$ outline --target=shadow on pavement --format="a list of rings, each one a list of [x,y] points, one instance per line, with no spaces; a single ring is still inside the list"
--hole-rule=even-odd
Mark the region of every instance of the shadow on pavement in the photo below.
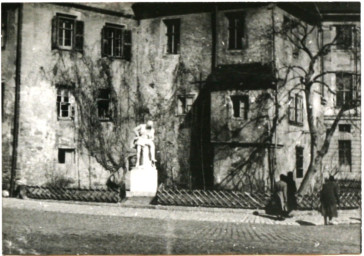
[[[296,222],[301,225],[304,226],[314,226],[317,224],[310,222],[301,220],[297,220]]]
[[[259,216],[265,218],[267,218],[273,220],[279,220],[283,221],[285,219],[281,218],[280,218],[277,216],[265,214],[262,214],[256,211],[252,213],[254,214],[252,215]]]

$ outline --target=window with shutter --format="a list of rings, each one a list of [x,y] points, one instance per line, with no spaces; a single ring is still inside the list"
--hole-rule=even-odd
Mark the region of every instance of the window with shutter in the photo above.
[[[167,30],[166,36],[167,38],[167,53],[170,54],[178,54],[180,50],[180,19],[171,19],[167,20],[162,21],[165,23]]]
[[[101,48],[103,57],[120,58],[125,59],[129,61],[131,60],[131,30],[125,30],[124,26],[106,23],[102,30],[102,38],[101,42],[102,42]]]
[[[354,91],[353,90],[353,75],[349,73],[341,72],[340,72],[336,74],[336,106],[339,107],[352,103]]]
[[[123,58],[128,61],[130,61],[132,56],[132,34],[131,30],[124,30],[124,35],[123,52]]]
[[[76,51],[83,52],[84,36],[84,22],[82,21],[75,21],[75,27],[74,48]]]
[[[52,20],[52,49],[73,50],[81,52],[83,51],[84,38],[84,25],[83,21],[76,20],[76,16],[74,16],[63,14],[57,14]]]
[[[231,50],[236,50],[246,48],[247,44],[246,38],[245,27],[245,13],[241,12],[236,12],[238,13],[228,13],[226,14],[228,21],[229,25],[228,29],[229,33],[228,48]]]

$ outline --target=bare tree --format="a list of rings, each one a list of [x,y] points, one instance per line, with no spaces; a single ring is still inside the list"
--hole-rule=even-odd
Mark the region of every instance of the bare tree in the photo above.
[[[286,66],[286,74],[288,70],[294,75],[290,80],[295,82],[294,88],[297,88],[303,91],[305,95],[305,103],[307,115],[307,119],[310,135],[310,161],[309,165],[298,192],[301,195],[308,192],[311,182],[321,165],[324,157],[328,151],[332,137],[339,122],[346,113],[360,106],[360,102],[355,92],[348,97],[343,103],[338,111],[334,120],[327,130],[321,131],[315,121],[314,109],[314,86],[319,85],[323,86],[332,94],[336,94],[331,85],[325,82],[324,77],[337,72],[330,70],[324,70],[321,65],[322,58],[330,54],[331,47],[337,46],[348,43],[337,39],[341,36],[339,31],[330,42],[323,42],[321,35],[322,31],[321,25],[311,25],[301,22],[290,21],[284,23],[280,29],[274,32],[280,35],[290,42],[297,54],[304,54],[308,59],[307,63],[303,62],[293,65]],[[360,78],[360,74],[354,73],[354,83],[358,85]],[[358,52],[355,44],[354,51],[354,55]],[[321,143],[321,134],[323,138]]]

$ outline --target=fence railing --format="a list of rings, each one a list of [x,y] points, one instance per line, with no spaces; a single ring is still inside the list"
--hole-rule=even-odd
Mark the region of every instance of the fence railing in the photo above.
[[[71,188],[50,187],[34,186],[24,186],[25,194],[27,197],[35,199],[41,199],[62,200],[83,201],[96,202],[100,202],[115,203],[120,201],[120,196],[118,191],[103,189],[93,189]]]
[[[168,189],[158,189],[155,202],[160,205],[190,206],[209,207],[235,208],[252,209],[264,209],[270,199],[270,195],[263,193],[252,193],[237,191],[209,190]],[[69,188],[30,186],[24,186],[23,189],[26,196],[30,198],[37,199],[66,200],[78,201],[101,202],[115,203],[120,201],[123,197],[118,191],[105,189],[91,189]],[[361,190],[348,190],[340,193],[340,202],[339,209],[348,209],[359,208],[361,205]],[[318,194],[304,196],[298,200],[298,209],[303,210],[318,209],[320,202]]]

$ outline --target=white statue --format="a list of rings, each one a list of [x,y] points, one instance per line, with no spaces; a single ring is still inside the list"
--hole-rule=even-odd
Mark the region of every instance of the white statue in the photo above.
[[[147,163],[145,162],[151,162],[152,165],[154,165],[156,161],[155,156],[155,146],[153,141],[154,139],[154,134],[155,132],[153,126],[153,121],[149,121],[145,124],[141,124],[134,129],[135,134],[136,136],[133,141],[133,146],[136,146],[137,151],[137,155],[136,166],[137,168],[140,164],[140,159],[142,151],[143,153],[143,161],[142,165],[146,165]]]

